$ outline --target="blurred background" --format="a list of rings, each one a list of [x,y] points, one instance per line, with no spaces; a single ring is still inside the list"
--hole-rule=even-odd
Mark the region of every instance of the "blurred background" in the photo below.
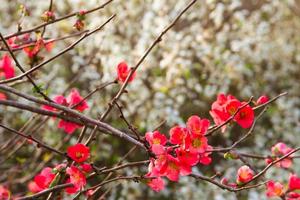
[[[239,146],[242,152],[269,155],[271,147],[279,141],[285,142],[291,147],[299,146],[300,133],[300,0],[201,0],[194,5],[163,38],[138,69],[136,79],[128,86],[128,93],[122,96],[121,100],[126,118],[143,133],[153,130],[161,121],[166,120],[160,130],[167,135],[170,127],[176,124],[183,124],[188,117],[194,114],[211,119],[209,115],[210,106],[220,92],[231,94],[246,102],[252,95],[256,99],[263,94],[273,97],[283,92],[288,92],[287,96],[279,99],[271,105],[257,125],[252,137]],[[135,64],[156,37],[176,16],[189,1],[185,0],[116,0],[100,10],[86,16],[86,28],[91,29],[98,26],[114,13],[118,16],[102,30],[87,38],[72,50],[45,66],[35,74],[35,79],[46,88],[50,98],[72,88],[77,88],[83,96],[102,83],[113,80],[116,76],[116,67],[119,62],[126,61],[131,67]],[[266,199],[263,187],[236,195],[222,190],[210,184],[187,177],[182,177],[177,185],[168,182],[167,188],[159,193],[155,193],[144,184],[129,182],[114,183],[103,190],[110,188],[111,192],[107,195],[108,199],[212,199],[218,200],[229,199]],[[16,138],[12,147],[0,153],[3,162],[0,171],[7,172],[0,176],[0,182],[8,182],[12,191],[16,193],[27,191],[27,183],[45,166],[53,166],[62,160]],[[0,32],[5,35],[16,31],[21,18],[19,7],[22,3],[30,12],[30,16],[21,19],[22,28],[26,29],[42,23],[40,16],[49,6],[49,1],[13,0],[2,0],[0,8]],[[92,145],[92,158],[98,166],[111,166],[133,146],[124,141],[101,134]],[[51,145],[57,145],[62,141],[68,141],[61,145],[61,150],[75,143],[79,130],[66,140],[66,135],[61,129],[57,129],[57,120],[46,120],[45,124],[34,133]],[[213,163],[209,167],[197,166],[194,172],[212,175],[218,171],[234,182],[237,168],[243,164],[238,161],[226,161],[222,155],[213,155]],[[102,4],[104,0],[54,0],[53,11],[57,17],[76,11],[84,9],[88,10]],[[91,108],[84,113],[95,118],[106,109],[109,101],[119,89],[119,85],[112,85],[97,93],[88,102]],[[31,113],[1,106],[0,110],[1,122],[17,129],[24,125],[31,117]],[[224,134],[219,134],[209,139],[209,144],[216,146],[228,146],[247,131],[232,125]],[[47,27],[45,34],[45,38],[56,38],[76,32],[72,26],[77,19],[70,18]],[[40,53],[45,59],[54,55],[78,38],[75,37],[56,42],[51,53]],[[115,108],[106,121],[127,132],[126,124],[119,118],[119,112]],[[267,173],[265,177],[273,177],[286,181],[290,172],[274,168]],[[13,87],[29,94],[34,94],[29,83],[20,82]],[[146,166],[140,169],[133,168],[120,171],[121,174],[144,174],[147,170]],[[20,51],[16,54],[27,70],[31,67],[24,53]],[[136,161],[145,159],[145,155],[136,150],[127,161]],[[0,129],[0,141],[8,141],[13,136]],[[264,161],[248,160],[261,168],[265,165]],[[300,162],[295,160],[294,170],[300,173],[300,169],[296,167]],[[42,122],[45,118],[39,117],[36,123]]]

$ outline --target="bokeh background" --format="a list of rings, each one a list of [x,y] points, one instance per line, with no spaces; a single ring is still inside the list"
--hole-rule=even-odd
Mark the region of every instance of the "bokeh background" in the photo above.
[[[175,124],[183,124],[188,117],[193,114],[210,118],[209,113],[210,106],[220,92],[229,93],[246,101],[252,96],[256,98],[263,94],[273,97],[283,92],[288,92],[287,96],[281,98],[271,105],[265,115],[258,123],[252,137],[240,145],[240,151],[259,154],[270,154],[270,147],[279,141],[285,142],[292,147],[299,146],[300,141],[300,0],[199,0],[163,38],[162,42],[151,52],[139,69],[135,80],[128,88],[128,94],[123,95],[121,100],[126,117],[143,133],[150,131],[162,121],[167,120],[160,130],[168,135],[168,129]],[[187,0],[116,0],[103,9],[88,15],[85,20],[87,29],[95,28],[116,12],[117,17],[102,30],[86,39],[75,48],[42,68],[35,76],[38,83],[43,84],[50,96],[60,94],[67,89],[75,87],[84,95],[102,83],[113,80],[116,76],[116,67],[119,62],[125,60],[131,66],[135,64],[156,37],[172,20],[188,2]],[[142,183],[129,182],[113,183],[108,199],[213,199],[217,200],[230,199],[266,199],[263,188],[256,189],[236,195],[222,190],[209,184],[185,176],[176,184],[168,183],[167,189],[159,193],[155,193]],[[52,166],[60,162],[60,159],[19,140],[9,150],[0,153],[5,162],[1,164],[1,171],[0,182],[10,180],[12,192],[26,192],[26,185],[37,172],[42,169],[42,165]],[[32,14],[22,20],[22,27],[26,29],[41,23],[40,15],[48,8],[49,1],[17,0],[2,0],[0,8],[0,31],[4,34],[15,32],[20,18],[19,5],[24,4]],[[102,134],[92,146],[95,163],[100,166],[112,165],[132,147],[125,142]],[[199,166],[195,168],[195,172],[211,175],[218,170],[230,179],[234,181],[237,168],[243,164],[238,161],[228,161],[223,159],[222,155],[214,155],[213,164],[208,167]],[[93,8],[105,2],[101,0],[54,0],[53,10],[58,17],[74,11]],[[95,117],[106,109],[109,101],[119,88],[119,85],[113,85],[97,93],[88,102],[91,108],[85,114]],[[35,134],[51,145],[58,145],[66,135],[62,130],[56,128],[58,121],[48,120]],[[21,127],[32,115],[31,113],[1,106],[0,108],[1,122],[15,128]],[[76,32],[72,26],[76,18],[71,18],[47,27],[45,37],[54,38]],[[225,134],[218,134],[210,139],[208,143],[218,146],[227,146],[246,132],[233,125]],[[52,53],[41,53],[46,59],[72,43],[76,37],[56,42]],[[125,131],[127,127],[119,117],[118,110],[114,110],[106,121]],[[265,177],[274,177],[278,180],[287,180],[289,171],[271,169]],[[21,82],[13,87],[33,95],[30,83]],[[146,167],[139,169],[127,169],[119,172],[125,174],[142,174],[146,172]],[[134,161],[146,159],[142,153],[136,151],[127,160]],[[21,50],[17,55],[27,69],[31,68],[26,57]],[[6,141],[13,136],[0,129],[0,141]],[[60,147],[64,149],[77,141],[75,136]],[[261,168],[266,164],[262,161],[249,160]],[[295,161],[294,169],[300,173],[299,162]],[[11,166],[15,166],[12,170],[8,170]],[[41,117],[38,122],[45,120]]]

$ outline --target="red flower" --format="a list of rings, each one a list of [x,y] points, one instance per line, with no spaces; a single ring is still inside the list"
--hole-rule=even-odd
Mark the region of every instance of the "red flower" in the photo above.
[[[10,56],[9,58],[8,54],[4,54],[2,57],[2,59],[0,61],[0,78],[3,77],[5,77],[7,79],[11,78],[15,76],[15,71],[13,65],[12,67],[12,62]]]
[[[186,145],[188,138],[186,137],[189,137],[189,134],[187,129],[179,126],[174,126],[176,127],[171,128],[169,132],[170,138],[170,143],[174,144],[185,145]]]
[[[180,164],[184,164],[189,166],[193,166],[197,164],[199,160],[199,154],[190,152],[190,151],[185,150],[181,148],[178,148],[174,151],[176,151],[176,154],[179,160]]]
[[[261,96],[260,96],[256,102],[257,105],[260,105],[265,103],[269,101],[269,98],[267,96],[263,95]]]
[[[252,179],[254,175],[254,172],[247,166],[245,165],[241,167],[238,169],[237,176],[237,180],[235,181],[239,184],[248,182],[248,181],[252,180]]]
[[[126,82],[125,81],[131,70],[131,68],[130,70],[126,62],[122,62],[118,64],[117,68],[118,80],[122,82]],[[133,73],[128,82],[134,81],[133,80],[135,77],[136,73]]]
[[[66,193],[70,194],[74,194],[81,189],[75,186],[72,187],[68,187],[65,189]],[[70,180],[70,178],[68,178],[66,182],[67,183],[71,183]]]
[[[10,191],[6,188],[5,187],[0,185],[0,200],[9,200],[10,198]]]
[[[165,167],[165,169],[163,169],[164,174],[168,179],[172,181],[176,181],[177,182],[179,178],[180,170],[180,165],[179,160],[171,155],[168,154],[167,157],[167,161]]]
[[[230,114],[225,110],[227,102],[231,100],[236,99],[236,98],[230,95],[226,96],[226,95],[222,93],[220,94],[219,94],[216,101],[212,104],[210,114],[212,116],[214,121],[216,125],[220,125],[226,121],[230,116]],[[221,132],[225,132],[226,128],[226,126],[222,126],[221,130],[223,131]]]
[[[187,122],[187,128],[194,134],[204,135],[207,131],[210,125],[210,123],[208,119],[202,119],[201,121],[201,118],[195,115],[194,115],[190,117]]]
[[[7,98],[5,94],[4,93],[0,93],[0,100],[6,100]]]
[[[35,44],[36,45],[25,47],[24,46],[23,50],[27,55],[30,59],[31,58],[35,57],[42,48],[43,48],[44,44],[43,39],[38,39]]]
[[[33,58],[34,57],[44,48],[49,52],[51,51],[54,45],[54,44],[53,40],[50,40],[46,41],[41,38],[39,40],[38,38],[34,45],[25,47],[24,46],[23,50],[27,55],[29,58]]]
[[[61,95],[57,95],[59,96],[55,96],[53,99],[54,102],[58,104],[66,106],[68,105],[65,97]],[[52,111],[56,111],[56,109],[52,107],[47,105],[43,105],[42,108],[46,110]]]
[[[295,174],[291,174],[289,178],[289,184],[288,182],[289,190],[291,191],[300,189],[300,178]]]
[[[81,163],[80,168],[81,168],[83,172],[88,173],[92,171],[92,166],[90,164],[86,163],[82,164]]]
[[[152,152],[158,155],[164,153],[164,145],[166,144],[167,140],[167,138],[162,134],[158,131],[153,131],[155,132],[147,132],[145,136],[146,139],[149,144],[150,144]]]
[[[75,161],[79,163],[86,161],[90,155],[90,151],[88,146],[87,148],[84,144],[79,143],[72,146],[68,147],[67,152],[68,156],[74,160]]]
[[[165,185],[164,180],[160,177],[152,179],[147,183],[148,186],[152,188],[155,192],[158,192],[164,189]]]
[[[208,146],[207,142],[207,138],[203,136],[195,134],[191,135],[191,136],[189,148],[190,151],[194,153],[204,153]]]
[[[234,122],[235,121],[243,128],[250,128],[254,120],[254,112],[252,108],[248,105],[247,105],[238,112],[234,118]],[[232,116],[239,108],[240,107],[241,107],[247,102],[244,102],[242,103],[237,100],[233,100],[229,101],[226,107],[227,112]]]
[[[70,177],[70,183],[72,183],[76,189],[76,191],[77,191],[83,188],[86,184],[86,179],[84,175],[77,167],[73,166],[66,168],[66,172]],[[73,188],[72,186],[71,188]]]
[[[289,192],[287,195],[287,196],[286,200],[300,200],[300,194],[295,192]]]
[[[210,156],[211,152],[205,152],[200,154],[199,155],[199,162],[204,165],[209,165],[212,161],[211,157]],[[209,144],[206,149],[207,150],[211,150],[212,148]]]
[[[58,128],[60,128],[64,130],[67,134],[72,134],[76,129],[81,127],[82,126],[75,123],[63,120],[60,120],[58,126]]]
[[[179,148],[177,149],[176,150],[176,154],[180,164],[180,175],[185,176],[191,174],[192,170],[191,168],[198,163],[199,159],[199,154],[195,153],[190,153],[192,152],[182,149],[183,148]]]
[[[271,180],[269,181],[268,181],[266,185],[267,189],[266,195],[268,196],[266,197],[277,197],[275,196],[279,197],[284,193],[283,188],[284,190],[284,186],[279,182],[275,182]]]
[[[34,181],[37,186],[43,190],[49,187],[50,183],[52,182],[55,177],[55,174],[53,173],[51,168],[49,167],[47,167],[43,169],[40,174],[39,174],[34,177]]]
[[[222,124],[230,118],[230,116],[234,115],[239,108],[239,107],[243,106],[246,102],[242,102],[238,101],[235,97],[230,95],[226,96],[223,94],[219,94],[217,100],[212,105],[211,109],[210,114],[213,118],[216,125],[220,125]],[[254,120],[254,112],[252,108],[248,105],[247,105],[238,112],[234,118],[234,122],[235,121],[243,128],[250,128]],[[223,126],[222,128],[222,132],[224,132],[227,126]]]

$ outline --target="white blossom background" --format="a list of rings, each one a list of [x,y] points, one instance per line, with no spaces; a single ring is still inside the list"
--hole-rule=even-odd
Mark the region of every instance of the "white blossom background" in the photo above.
[[[211,104],[220,92],[229,93],[247,101],[252,96],[256,98],[263,94],[273,97],[285,91],[289,94],[271,105],[268,111],[258,123],[253,136],[240,147],[242,151],[269,155],[271,146],[278,141],[286,142],[292,147],[299,146],[300,134],[300,15],[300,0],[199,0],[163,38],[162,42],[154,49],[139,68],[135,80],[128,88],[129,93],[122,96],[122,102],[125,107],[125,116],[143,132],[153,129],[163,118],[168,122],[162,127],[166,134],[169,127],[176,123],[181,124],[192,114],[210,118],[208,113]],[[82,70],[74,86],[78,88],[82,94],[86,94],[100,84],[112,80],[116,77],[116,65],[125,59],[131,67],[135,64],[156,37],[172,20],[188,2],[187,0],[116,0],[104,8],[86,16],[86,29],[95,28],[116,12],[117,17],[102,30],[89,37],[68,53],[43,67],[37,75],[37,82],[46,84],[50,97],[61,93],[78,70]],[[217,200],[230,199],[266,199],[263,187],[238,194],[233,194],[222,190],[210,184],[184,177],[176,184],[169,183],[166,190],[156,194],[143,184],[128,182],[114,185],[108,199],[213,199]],[[32,14],[21,23],[24,30],[41,23],[40,15],[48,8],[49,1],[17,0],[1,0],[0,11],[0,31],[4,34],[15,33],[19,16],[17,6],[24,3]],[[96,0],[54,0],[54,11],[57,17],[82,9],[91,9],[104,2]],[[122,153],[122,141],[102,136],[94,147],[94,158],[101,164],[111,157],[111,149],[119,148]],[[211,166],[194,168],[198,172],[222,171],[228,179],[235,180],[236,169],[242,164],[237,161],[227,161],[217,156]],[[95,117],[105,109],[109,101],[119,86],[111,86],[95,95],[88,102],[91,108],[86,114]],[[54,38],[67,35],[74,31],[72,27],[75,17],[47,27],[45,37]],[[30,113],[7,108],[5,112],[4,122],[17,126],[29,119]],[[224,134],[212,138],[210,142],[215,145],[226,146],[244,132],[233,126]],[[56,126],[55,122],[50,120],[42,133],[44,140],[54,144],[63,134]],[[62,41],[56,42],[52,53],[43,55],[47,58],[71,44],[75,37]],[[289,171],[274,169],[267,172],[266,177],[275,177],[286,182]],[[127,128],[118,117],[118,112],[114,111],[107,121],[123,129]],[[27,82],[15,86],[24,92],[33,93]],[[22,52],[17,54],[24,65],[28,62]],[[34,152],[34,149],[25,147],[20,151],[25,152]],[[298,167],[300,163],[296,161],[293,168],[300,173]],[[136,169],[126,170],[126,174],[133,174]],[[258,165],[264,167],[264,161]],[[58,163],[55,159],[52,164]],[[115,152],[117,157],[121,155]],[[134,160],[135,156],[129,159]]]

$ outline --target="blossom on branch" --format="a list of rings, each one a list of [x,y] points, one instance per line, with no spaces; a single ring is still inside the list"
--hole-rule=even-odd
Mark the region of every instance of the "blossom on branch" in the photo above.
[[[68,156],[76,162],[81,163],[86,161],[90,155],[90,152],[89,147],[88,147],[83,144],[79,143],[72,146],[68,147],[67,152]]]

